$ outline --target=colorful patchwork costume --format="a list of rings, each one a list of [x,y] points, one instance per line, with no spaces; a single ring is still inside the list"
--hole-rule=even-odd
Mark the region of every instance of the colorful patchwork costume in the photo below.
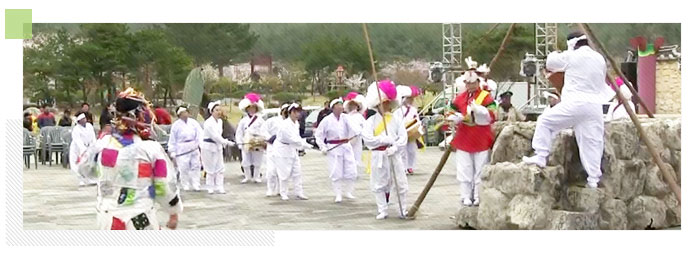
[[[118,114],[116,118],[117,126],[112,135],[106,135],[96,141],[95,145],[89,147],[86,153],[84,161],[80,162],[79,167],[80,174],[92,180],[97,180],[97,201],[98,225],[99,229],[122,230],[156,230],[160,228],[156,213],[157,209],[156,204],[163,210],[171,215],[176,215],[182,212],[182,205],[177,184],[179,175],[162,147],[158,142],[151,140],[152,132],[151,123],[153,123],[154,117],[142,95],[129,88],[118,96],[116,103]]]

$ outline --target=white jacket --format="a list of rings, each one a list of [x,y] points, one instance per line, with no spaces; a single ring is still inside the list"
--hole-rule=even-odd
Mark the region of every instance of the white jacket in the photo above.
[[[222,137],[222,121],[211,116],[204,122],[203,133],[203,140],[200,146],[202,150],[217,151],[215,152],[222,151],[223,147],[229,143],[229,141]],[[208,142],[209,140],[214,142]]]
[[[181,119],[176,120],[171,126],[170,135],[168,142],[168,150],[172,156],[180,155],[198,149],[203,141],[203,137],[204,131],[196,120],[188,118],[186,122]]]
[[[347,139],[360,135],[362,130],[359,126],[353,125],[348,115],[344,113],[340,114],[340,118],[336,118],[334,114],[332,113],[325,117],[320,123],[318,127],[314,132],[314,137],[319,148],[331,149],[338,145],[334,144],[328,144],[323,140],[330,140],[328,141]],[[352,153],[352,148],[348,141],[329,152],[330,154],[341,155],[348,153]]]
[[[605,82],[607,69],[606,63],[602,55],[587,46],[583,46],[575,50],[562,52],[553,52],[548,55],[546,62],[546,67],[549,71],[556,72],[565,72],[564,83],[561,95],[561,102],[574,101],[589,102],[599,104],[604,104],[614,95]]]

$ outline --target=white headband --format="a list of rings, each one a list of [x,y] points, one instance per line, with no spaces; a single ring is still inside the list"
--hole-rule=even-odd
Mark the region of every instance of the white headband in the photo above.
[[[212,112],[214,107],[220,105],[221,103],[221,101],[219,100],[214,102],[209,103],[208,108],[208,110]]]
[[[85,114],[81,113],[83,114],[80,114],[78,115],[76,120],[78,121],[85,118]]]
[[[290,106],[290,105],[286,103],[287,104],[283,104],[280,108],[281,111],[285,109]]]
[[[569,40],[567,40],[567,44],[568,50],[574,50],[575,45],[581,40],[583,40],[587,39],[586,35],[582,35],[582,36],[574,38],[572,38]]]
[[[288,108],[288,112],[291,112],[293,109],[301,107],[300,105],[296,103],[292,103]]]
[[[343,102],[342,98],[337,98],[333,100],[330,103],[330,107],[332,108],[335,104],[339,103],[343,104]]]
[[[187,111],[187,108],[180,106],[182,107],[179,107],[176,113],[178,114],[176,115],[180,115],[181,112]]]

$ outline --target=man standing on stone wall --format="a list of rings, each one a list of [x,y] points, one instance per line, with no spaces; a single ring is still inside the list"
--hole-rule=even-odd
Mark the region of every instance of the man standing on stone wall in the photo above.
[[[547,56],[546,67],[550,72],[565,72],[564,83],[560,102],[548,111],[544,112],[538,119],[532,143],[536,155],[531,157],[524,157],[522,161],[545,168],[553,139],[562,129],[573,127],[579,149],[581,162],[588,175],[587,186],[591,188],[597,188],[601,175],[600,165],[604,146],[604,121],[602,111],[602,106],[609,98],[605,78],[607,70],[606,63],[602,55],[590,48],[586,36],[581,33],[577,32],[569,35],[567,40],[568,50],[564,52],[553,52]]]

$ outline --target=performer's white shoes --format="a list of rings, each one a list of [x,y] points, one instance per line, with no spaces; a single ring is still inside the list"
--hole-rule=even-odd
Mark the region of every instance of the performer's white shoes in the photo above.
[[[188,186],[183,186],[183,190],[185,191],[189,191],[190,189],[190,187]]]
[[[256,178],[255,180],[254,178],[254,183],[262,183],[262,180],[260,178]]]
[[[354,199],[357,198],[350,193],[347,193],[343,196],[346,198],[350,199]]]
[[[399,213],[399,218],[401,219],[405,219],[407,214],[408,214],[408,211],[407,210],[403,210],[403,214],[401,216]]]
[[[536,155],[535,156],[529,157],[524,156],[522,159],[524,163],[530,164],[534,164],[542,168],[544,168],[546,165],[546,158]]]
[[[220,188],[220,190],[219,188],[217,192],[221,194],[225,194],[227,192],[223,189],[225,188]]]
[[[211,189],[209,189],[208,192],[208,194],[214,194],[214,191]]]
[[[307,196],[303,195],[298,195],[297,198],[301,200],[308,200],[309,198]]]
[[[289,198],[290,197],[281,195],[281,200],[286,201],[290,200],[289,199]]]
[[[248,178],[244,178],[241,182],[243,184],[247,183],[249,180]]]
[[[475,198],[473,204],[471,205],[475,206],[479,206],[480,201],[479,198]]]
[[[386,212],[383,212],[379,213],[376,217],[377,220],[381,220],[387,218],[388,214]]]
[[[335,199],[335,203],[341,203],[342,201],[342,196],[340,195],[336,195]]]
[[[587,185],[588,188],[598,188],[598,184],[593,182],[588,182]]]
[[[465,206],[471,206],[472,204],[472,203],[471,199],[467,198],[465,198],[464,200],[463,198],[462,204]]]

